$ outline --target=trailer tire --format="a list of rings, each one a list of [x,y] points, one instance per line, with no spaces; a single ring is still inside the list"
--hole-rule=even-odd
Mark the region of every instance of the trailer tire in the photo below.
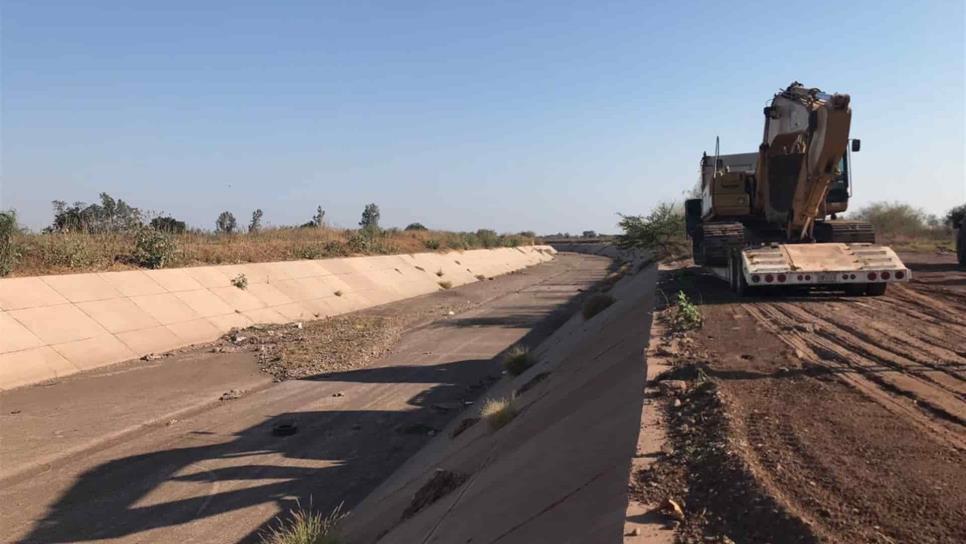
[[[740,250],[733,250],[729,255],[730,278],[731,287],[734,293],[739,297],[743,297],[748,294],[749,288],[744,276],[742,269],[740,257]]]
[[[878,283],[872,283],[868,284],[866,292],[869,296],[879,296],[884,295],[887,289],[888,284],[884,282]]]

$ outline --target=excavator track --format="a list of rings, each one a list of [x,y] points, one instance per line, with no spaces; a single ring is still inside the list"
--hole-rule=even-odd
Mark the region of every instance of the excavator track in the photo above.
[[[694,241],[694,258],[696,263],[711,266],[727,266],[729,262],[729,255],[734,248],[740,248],[744,246],[744,226],[737,222],[716,222],[712,223],[704,223],[698,227],[699,235]]]
[[[817,221],[814,226],[813,233],[814,237],[817,242],[847,243],[875,243],[875,233],[871,224],[863,221],[837,220],[830,220],[826,221]]]

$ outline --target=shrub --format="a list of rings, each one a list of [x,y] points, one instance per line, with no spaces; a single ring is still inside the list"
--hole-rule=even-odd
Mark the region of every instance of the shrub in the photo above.
[[[18,250],[14,241],[14,235],[18,232],[15,213],[11,211],[0,212],[0,277],[7,275],[12,271],[13,267],[19,256]]]
[[[437,284],[443,289],[449,289],[453,286],[452,282],[448,281],[441,281]]]
[[[236,277],[231,280],[232,285],[239,289],[246,290],[248,285],[248,281],[246,275],[242,273],[237,275]]]
[[[483,274],[479,274],[475,275],[475,277],[477,280],[482,281],[486,279],[486,276]]]
[[[417,222],[409,224],[405,227],[404,231],[424,231],[428,230],[423,224]]]
[[[227,210],[218,215],[216,222],[216,231],[220,233],[229,234],[233,233],[237,228],[237,222],[233,214]]]
[[[438,250],[441,245],[439,240],[435,239],[428,239],[424,241],[424,245],[427,249],[434,250]]]
[[[172,258],[176,254],[177,247],[173,239],[167,234],[159,230],[148,227],[142,227],[136,230],[133,256],[133,260],[140,266],[154,269],[163,268]]]
[[[379,208],[376,204],[372,203],[366,205],[362,214],[359,225],[363,230],[374,231],[379,231],[379,221],[381,216]]]
[[[517,376],[526,371],[534,363],[527,348],[519,346],[515,346],[508,351],[503,361],[503,366],[510,375]]]
[[[478,240],[480,245],[485,248],[490,248],[502,246],[502,241],[495,231],[487,229],[479,229],[475,235]]]
[[[582,314],[585,320],[589,320],[607,308],[615,302],[614,297],[608,294],[602,293],[597,293],[586,300],[582,309]]]
[[[181,221],[169,216],[160,216],[152,219],[148,225],[158,231],[173,234],[182,234],[186,232],[187,228],[185,222]]]
[[[488,399],[481,410],[481,416],[488,424],[493,431],[498,430],[512,421],[518,414],[512,398],[505,398],[501,399]]]
[[[853,218],[866,221],[872,224],[877,233],[889,236],[901,235],[906,236],[915,236],[923,234],[928,228],[927,222],[928,216],[921,210],[907,204],[901,203],[876,202],[868,205],[857,211]]]
[[[691,302],[689,298],[683,291],[679,291],[676,296],[676,301],[675,308],[671,316],[670,321],[671,328],[676,331],[682,331],[700,328],[703,323],[703,318],[699,309]]]
[[[653,252],[656,257],[661,259],[674,256],[685,252],[687,247],[686,233],[683,213],[680,207],[667,203],[659,203],[648,216],[627,216],[619,214],[621,218],[619,225],[624,233],[617,236],[618,246],[624,249],[643,249]]]
[[[269,528],[267,532],[260,535],[262,544],[338,544],[340,540],[335,533],[337,524],[344,516],[341,511],[341,504],[325,517],[320,513],[304,509],[300,506],[289,513],[288,519],[276,518],[277,526]]]

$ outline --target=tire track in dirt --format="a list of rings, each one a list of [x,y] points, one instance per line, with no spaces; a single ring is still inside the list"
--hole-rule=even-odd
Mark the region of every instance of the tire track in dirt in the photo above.
[[[966,451],[966,441],[961,436],[962,427],[966,422],[963,411],[964,405],[958,398],[928,382],[896,369],[881,361],[871,360],[859,354],[863,343],[854,337],[844,334],[832,339],[815,331],[805,335],[795,327],[803,322],[802,315],[787,310],[795,305],[791,303],[745,303],[741,307],[764,327],[772,332],[785,343],[802,354],[804,359],[827,366],[836,376],[858,389],[896,415],[907,419],[931,436],[962,451]],[[935,402],[938,395],[940,403]]]

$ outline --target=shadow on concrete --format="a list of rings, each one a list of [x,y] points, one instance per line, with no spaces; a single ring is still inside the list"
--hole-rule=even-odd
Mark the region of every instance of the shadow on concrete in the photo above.
[[[486,389],[479,384],[495,379],[493,360],[469,360],[437,365],[376,368],[338,373],[316,379],[371,383],[437,383],[409,401],[417,410],[391,411],[317,411],[279,414],[229,437],[215,433],[188,433],[207,443],[120,458],[101,465],[81,475],[75,484],[49,508],[48,513],[21,542],[32,543],[74,542],[123,537],[158,528],[168,527],[268,503],[275,503],[281,511],[311,504],[313,509],[325,513],[341,504],[348,511],[429,440],[427,431],[413,432],[409,429],[440,429],[458,414],[464,403],[473,400]],[[272,430],[276,423],[295,421],[299,433],[285,437],[274,436]],[[294,466],[284,460],[324,461],[326,466]],[[266,520],[261,529],[248,535],[246,542],[259,542],[259,534],[272,520]],[[442,410],[440,406],[461,407]]]

